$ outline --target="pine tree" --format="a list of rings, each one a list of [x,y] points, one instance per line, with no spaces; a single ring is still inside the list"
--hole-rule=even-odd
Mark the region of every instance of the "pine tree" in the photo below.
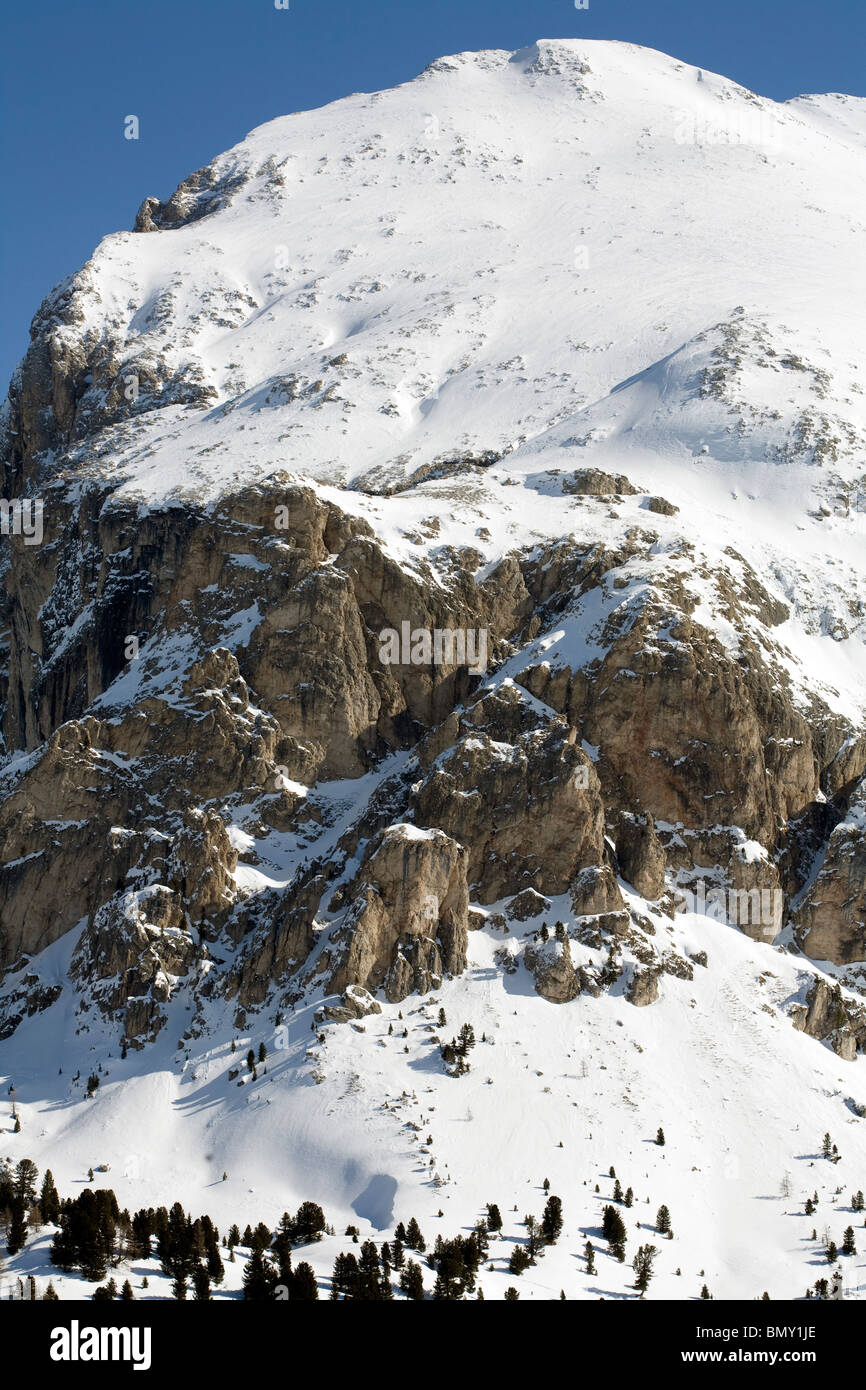
[[[519,1293],[513,1286],[509,1286],[505,1291],[504,1298],[507,1301],[519,1301]]]
[[[55,1184],[51,1170],[47,1169],[44,1175],[40,1194],[39,1203],[42,1214],[43,1221],[48,1224],[57,1224],[59,1220],[60,1210],[59,1196]]]
[[[595,1264],[595,1254],[594,1249],[590,1241],[587,1241],[584,1252],[587,1264],[587,1274],[594,1275],[596,1271]]]
[[[550,1196],[545,1206],[542,1218],[542,1236],[546,1244],[555,1244],[561,1233],[563,1227],[562,1204],[561,1199],[555,1196]]]
[[[704,1284],[701,1289],[700,1298],[703,1300],[707,1300],[712,1299],[706,1284]]]
[[[604,1207],[602,1227],[603,1234],[611,1249],[618,1259],[624,1258],[624,1247],[627,1235],[625,1225],[615,1207],[608,1205]]]
[[[805,1215],[813,1215],[815,1208],[811,1198],[807,1198],[805,1205]]]
[[[854,1231],[850,1224],[845,1230],[843,1236],[842,1255],[852,1255],[857,1254]]]
[[[54,1287],[53,1282],[49,1281],[46,1289],[43,1295],[43,1301],[59,1301],[59,1297]]]
[[[382,1297],[382,1276],[378,1250],[375,1244],[371,1239],[362,1243],[358,1263],[359,1276],[357,1289],[355,1296],[358,1300],[373,1301],[379,1301]]]
[[[305,1244],[320,1240],[326,1228],[326,1222],[323,1210],[319,1205],[310,1201],[304,1201],[299,1208],[294,1219],[291,1232],[293,1243],[298,1244]]]
[[[10,1256],[16,1255],[25,1245],[27,1236],[26,1213],[24,1202],[20,1195],[16,1195],[11,1204],[11,1219],[7,1233],[7,1250]]]
[[[254,1248],[244,1272],[243,1279],[244,1299],[254,1301],[266,1301],[271,1300],[276,1283],[276,1276],[273,1266],[266,1260],[261,1248]]]
[[[668,1234],[671,1230],[671,1222],[669,1210],[666,1205],[663,1204],[659,1207],[656,1219],[656,1229],[661,1234]]]
[[[400,1278],[400,1289],[409,1300],[420,1301],[424,1299],[424,1292],[422,1272],[419,1264],[411,1259],[406,1262]]]
[[[15,1170],[15,1194],[21,1198],[27,1208],[35,1202],[38,1169],[31,1159],[26,1158],[19,1161]]]
[[[831,1240],[828,1244],[826,1251],[826,1258],[828,1263],[834,1263],[838,1258],[838,1249],[836,1243]]]
[[[127,1279],[122,1286],[121,1295],[121,1301],[134,1301],[134,1295],[130,1281]]]
[[[827,1159],[832,1158],[833,1144],[829,1131],[824,1136],[822,1144],[822,1156]]]
[[[624,1198],[624,1204],[626,1208],[631,1208],[634,1200],[634,1195],[632,1187],[627,1187]]]
[[[636,1286],[642,1294],[646,1291],[653,1274],[653,1262],[657,1253],[657,1249],[653,1244],[640,1245],[633,1261],[633,1267],[636,1278]]]
[[[664,1146],[666,1142],[664,1132],[662,1127],[658,1127],[655,1143],[660,1146]]]
[[[501,1215],[497,1204],[487,1204],[487,1228],[489,1232],[496,1233],[501,1231],[503,1224]]]
[[[406,1230],[405,1235],[405,1244],[410,1248],[420,1253],[424,1252],[426,1248],[426,1244],[417,1221],[415,1217],[412,1217]]]
[[[194,1292],[194,1299],[197,1301],[210,1301],[212,1297],[211,1293],[210,1280],[209,1274],[206,1266],[202,1264],[197,1264],[193,1273],[192,1279]]]
[[[531,1262],[531,1260],[528,1250],[522,1246],[515,1246],[512,1250],[508,1266],[509,1272],[515,1275],[521,1275]]]
[[[290,1296],[292,1300],[305,1301],[316,1301],[319,1297],[318,1288],[313,1270],[310,1264],[306,1262],[301,1262],[295,1271],[290,1286]]]
[[[620,1181],[617,1179],[614,1184],[613,1199],[616,1202],[622,1202],[623,1197],[623,1193]]]

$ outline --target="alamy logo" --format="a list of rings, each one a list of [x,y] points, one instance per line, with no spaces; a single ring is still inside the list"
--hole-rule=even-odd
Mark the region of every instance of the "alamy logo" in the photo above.
[[[81,1327],[78,1320],[73,1319],[69,1327],[55,1327],[51,1333],[50,1359],[58,1362],[81,1361],[132,1361],[134,1370],[148,1370],[151,1365],[151,1329],[147,1327]]]
[[[721,923],[743,927],[760,927],[764,936],[772,937],[781,929],[784,907],[784,895],[781,889],[724,889],[712,887],[707,891],[706,882],[700,879],[695,892],[683,891],[684,904],[679,910],[685,913],[695,913]]]
[[[0,498],[0,536],[19,535],[23,536],[25,545],[40,545],[43,538],[43,518],[44,504],[41,499],[18,498],[12,500]]]
[[[674,135],[675,142],[680,145],[719,145],[768,146],[776,143],[779,138],[779,124],[762,110],[721,112],[718,120],[708,119],[691,111],[682,110],[677,113]]]
[[[403,621],[399,633],[393,628],[383,629],[379,635],[379,660],[386,665],[432,665],[466,666],[471,674],[483,675],[487,668],[487,629],[412,629],[410,621]]]

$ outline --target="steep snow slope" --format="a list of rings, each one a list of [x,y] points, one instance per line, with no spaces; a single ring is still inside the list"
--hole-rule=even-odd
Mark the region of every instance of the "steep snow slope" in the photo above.
[[[115,1190],[122,1207],[163,1198],[210,1214],[224,1232],[233,1221],[276,1224],[281,1212],[307,1198],[321,1203],[338,1235],[300,1253],[327,1277],[347,1223],[383,1241],[398,1221],[417,1216],[428,1242],[474,1225],[489,1201],[500,1204],[504,1233],[490,1245],[494,1272],[481,1275],[485,1296],[497,1298],[516,1282],[523,1298],[635,1297],[630,1261],[637,1244],[652,1240],[660,1251],[649,1297],[696,1298],[704,1281],[716,1298],[798,1298],[828,1270],[821,1243],[825,1228],[840,1245],[843,1228],[854,1223],[861,1253],[842,1262],[849,1298],[866,1294],[866,1241],[849,1201],[865,1177],[863,1126],[850,1101],[866,1102],[866,1058],[849,1065],[792,1028],[785,1011],[809,978],[801,963],[702,917],[656,918],[672,945],[709,955],[691,981],[666,978],[659,1003],[638,1011],[625,1001],[623,988],[558,1009],[537,999],[527,971],[504,975],[493,958],[505,939],[496,927],[473,933],[470,970],[428,998],[411,998],[364,1021],[362,1037],[347,1025],[330,1026],[322,1043],[310,1031],[311,1009],[299,1009],[289,1030],[233,1034],[216,1014],[215,1033],[174,1050],[190,1016],[175,1004],[164,1041],[122,1062],[99,1037],[98,1018],[89,1037],[70,1040],[62,1019],[27,1021],[16,1036],[22,1133],[4,1135],[4,1148],[51,1166],[61,1192],[80,1191],[90,1166],[112,1165],[94,1180]],[[526,1213],[542,1214],[545,1177],[563,1201],[565,1228],[559,1244],[517,1280],[506,1269]],[[612,1195],[611,1164],[624,1186],[634,1187],[635,1206],[621,1209],[629,1234],[629,1264],[618,1265],[600,1238],[601,1209]],[[445,1077],[434,1035],[449,1036],[468,1020],[477,1032],[468,1076]],[[92,1287],[45,1264],[47,1237],[9,1263],[9,1273],[51,1277],[60,1291],[74,1298]],[[242,1086],[226,1076],[262,1040],[269,1051],[266,1074]],[[83,1101],[83,1083],[72,1084],[73,1068],[89,1073],[99,1062],[105,1072],[96,1101]],[[651,1230],[661,1203],[670,1207],[675,1238],[669,1242]],[[821,1139],[829,1130],[842,1156],[838,1165],[820,1158]],[[597,1249],[597,1275],[587,1276],[581,1251],[589,1238]],[[804,1201],[818,1191],[815,1217],[803,1216]],[[228,1267],[227,1291],[237,1286],[240,1272]],[[446,1008],[447,1029],[436,1026],[440,1006]],[[654,1144],[659,1124],[665,1129],[665,1147]],[[64,953],[54,947],[59,979]]]

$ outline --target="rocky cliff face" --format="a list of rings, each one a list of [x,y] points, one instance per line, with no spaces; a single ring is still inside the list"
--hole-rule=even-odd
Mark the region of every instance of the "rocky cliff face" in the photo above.
[[[654,1002],[663,976],[692,968],[648,930],[641,900],[671,914],[721,895],[731,927],[845,968],[866,960],[863,711],[842,678],[861,665],[866,576],[851,565],[846,583],[804,551],[786,561],[786,525],[823,553],[830,518],[844,568],[863,537],[861,419],[845,372],[812,367],[810,327],[796,355],[768,305],[749,316],[738,303],[737,265],[725,263],[719,303],[702,288],[699,307],[637,305],[658,358],[614,361],[599,335],[601,309],[615,335],[620,313],[605,269],[582,291],[589,342],[559,327],[533,366],[522,355],[533,309],[522,286],[513,290],[526,315],[502,342],[491,326],[517,224],[468,230],[457,265],[432,242],[425,271],[389,241],[405,210],[380,188],[376,241],[344,248],[320,212],[402,164],[420,207],[449,197],[448,181],[523,180],[520,135],[476,136],[441,158],[436,183],[420,183],[419,156],[393,143],[371,175],[379,117],[373,104],[359,113],[365,147],[338,122],[329,136],[349,162],[339,183],[314,139],[295,168],[271,127],[191,178],[166,202],[147,198],[135,222],[42,305],[3,416],[3,497],[45,499],[43,543],[11,535],[2,564],[8,655],[1,685],[6,759],[0,771],[0,969],[5,975],[4,1031],[58,997],[40,962],[50,946],[76,933],[66,987],[93,1001],[130,1045],[141,1046],[164,1026],[166,1001],[185,992],[195,1021],[203,1000],[223,999],[235,1015],[321,996],[336,1017],[357,1018],[367,992],[395,1003],[464,971],[472,927],[505,931],[499,966],[510,973],[524,960],[539,995],[563,1006],[582,992],[621,987],[635,1006]],[[584,65],[536,63],[481,64],[484,82],[524,75],[545,123],[547,98],[585,101]],[[771,540],[734,495],[750,486],[768,509],[800,479],[808,502]],[[688,220],[678,256],[698,267],[715,203]],[[252,267],[231,255],[260,217],[275,262]],[[427,74],[458,126],[470,118],[458,83]],[[584,183],[599,247],[604,219],[589,167]],[[814,1006],[800,1025],[817,1037],[840,1036]],[[557,936],[539,936],[555,898],[568,918]],[[668,147],[656,143],[654,183],[665,184]],[[781,410],[769,388],[780,374],[792,386]],[[847,1029],[841,1056],[863,1045],[863,1029]],[[383,633],[395,635],[400,659],[385,658]]]

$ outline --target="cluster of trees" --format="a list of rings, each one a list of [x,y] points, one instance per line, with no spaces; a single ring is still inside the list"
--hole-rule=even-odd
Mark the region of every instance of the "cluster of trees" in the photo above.
[[[117,1228],[121,1215],[114,1192],[105,1188],[95,1191],[87,1188],[76,1199],[65,1199],[61,1202],[59,1218],[60,1229],[53,1238],[50,1253],[51,1262],[66,1273],[78,1268],[86,1279],[97,1281],[104,1278],[110,1264],[117,1263]]]
[[[60,1205],[57,1190],[50,1170],[46,1170],[38,1197],[36,1191],[39,1174],[36,1165],[28,1158],[23,1158],[13,1170],[6,1161],[0,1168],[0,1227],[5,1231],[7,1252],[14,1256],[25,1244],[28,1226],[36,1227],[57,1221]]]
[[[527,1215],[524,1220],[527,1236],[525,1245],[514,1247],[509,1262],[509,1273],[520,1275],[525,1269],[534,1264],[546,1245],[554,1245],[562,1232],[563,1224],[562,1203],[559,1197],[552,1195],[548,1197],[540,1223],[533,1215]]]
[[[467,1058],[476,1041],[473,1026],[466,1022],[461,1028],[457,1037],[441,1047],[441,1053],[443,1060],[449,1068],[453,1068],[452,1075],[464,1075],[471,1069]]]
[[[822,1156],[826,1159],[835,1163],[840,1161],[841,1157],[836,1144],[832,1141],[831,1136],[828,1131],[824,1136],[822,1143]]]

